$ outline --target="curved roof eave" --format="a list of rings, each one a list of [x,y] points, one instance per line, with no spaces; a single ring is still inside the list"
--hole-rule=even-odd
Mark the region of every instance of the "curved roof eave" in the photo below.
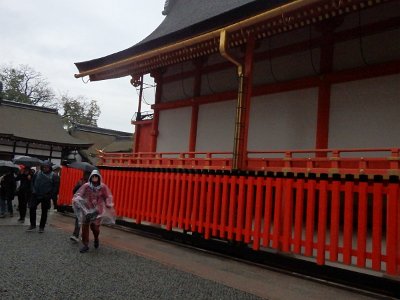
[[[230,7],[220,7],[221,13],[211,16],[208,14],[203,14],[202,19],[196,22],[180,28],[178,25],[171,21],[178,17],[173,10],[155,30],[148,36],[140,42],[129,48],[103,57],[87,61],[75,63],[80,73],[105,66],[136,55],[155,49],[164,45],[173,43],[179,41],[214,30],[251,16],[263,11],[282,5],[289,2],[294,2],[294,0],[273,0],[269,1],[261,0],[237,0],[232,2],[237,4],[232,10],[232,3],[229,3]],[[198,5],[193,9],[201,9],[204,13],[204,8],[203,1],[194,0],[193,3]],[[224,8],[229,10],[224,11]],[[180,13],[177,10],[176,14]]]

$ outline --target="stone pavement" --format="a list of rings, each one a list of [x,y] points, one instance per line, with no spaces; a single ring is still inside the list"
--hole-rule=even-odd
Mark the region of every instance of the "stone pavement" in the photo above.
[[[73,229],[73,218],[51,211],[45,233],[41,234],[35,232],[27,233],[28,221],[23,224],[17,223],[17,217],[0,219],[0,299],[110,299],[267,299],[373,299],[349,291],[263,269],[258,267],[159,241],[109,227],[101,227],[100,248],[96,250],[92,247],[88,253],[82,254],[78,252],[79,246],[68,239]]]

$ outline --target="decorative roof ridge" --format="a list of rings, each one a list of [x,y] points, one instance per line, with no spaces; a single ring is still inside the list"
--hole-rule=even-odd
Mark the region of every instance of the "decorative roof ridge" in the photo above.
[[[5,106],[19,108],[37,111],[49,113],[58,114],[58,110],[57,109],[40,106],[29,104],[19,102],[8,100],[2,99],[0,102],[0,106]]]
[[[122,137],[129,137],[133,136],[133,133],[126,132],[110,129],[104,128],[88,125],[81,124],[77,123],[74,123],[72,129],[73,130],[85,131],[88,132],[97,133],[110,135]]]

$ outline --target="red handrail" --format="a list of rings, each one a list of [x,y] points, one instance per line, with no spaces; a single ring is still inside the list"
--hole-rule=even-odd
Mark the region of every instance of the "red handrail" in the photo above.
[[[366,175],[400,175],[400,148],[349,148],[347,149],[327,149],[252,151],[247,151],[246,166],[245,170],[273,172],[314,173]],[[99,152],[100,164],[103,166],[159,168],[198,169],[231,170],[232,166],[232,152],[153,152],[131,153],[109,153]]]

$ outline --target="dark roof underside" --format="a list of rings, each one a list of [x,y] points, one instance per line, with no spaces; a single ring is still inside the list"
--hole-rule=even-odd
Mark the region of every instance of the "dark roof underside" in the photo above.
[[[164,46],[178,41],[187,39],[228,25],[289,2],[293,2],[293,0],[209,0],[205,1],[197,0],[176,0],[173,5],[169,13],[161,24],[147,37],[135,45],[129,48],[104,57],[88,61],[75,63],[80,73],[86,71],[116,62],[120,60]]]

